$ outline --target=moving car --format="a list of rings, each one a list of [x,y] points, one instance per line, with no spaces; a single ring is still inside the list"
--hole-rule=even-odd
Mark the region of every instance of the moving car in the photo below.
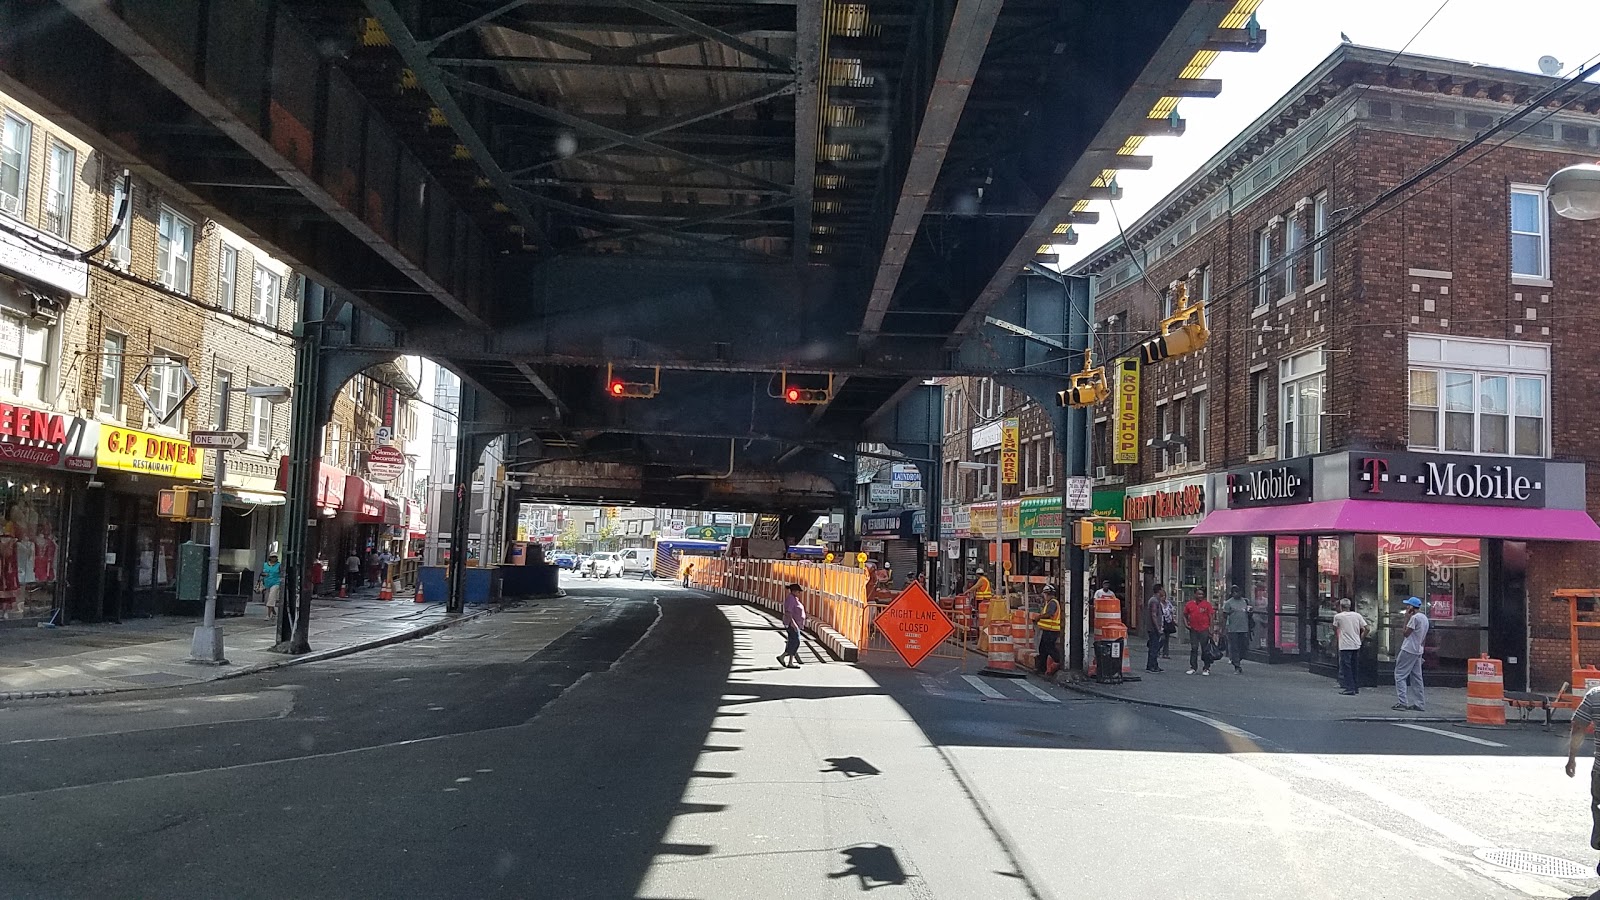
[[[593,577],[597,578],[622,576],[624,569],[623,562],[617,553],[609,552],[602,552],[592,555],[582,573],[583,577]]]
[[[578,564],[578,559],[577,555],[569,552],[558,552],[554,554],[553,561],[556,566],[563,569],[576,569]]]

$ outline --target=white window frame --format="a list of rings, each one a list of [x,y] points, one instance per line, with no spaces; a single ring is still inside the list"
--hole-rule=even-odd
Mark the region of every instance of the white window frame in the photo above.
[[[1408,409],[1408,446],[1420,452],[1470,452],[1478,455],[1529,458],[1548,458],[1552,446],[1553,414],[1551,350],[1548,344],[1419,334],[1409,336],[1407,389]],[[1506,453],[1482,450],[1483,400],[1482,379],[1486,377],[1506,377],[1506,410],[1489,414],[1507,417]],[[1518,453],[1516,441],[1518,419],[1532,418],[1517,413],[1518,380],[1538,382],[1540,393],[1540,429],[1538,453]],[[1472,450],[1447,450],[1447,414],[1472,415]],[[1449,374],[1471,376],[1472,410],[1447,410],[1446,379]],[[1415,414],[1428,412],[1434,415],[1434,445],[1416,443],[1409,422]],[[1432,375],[1434,391],[1433,405],[1414,403],[1410,387],[1413,372]]]
[[[0,305],[0,316],[9,321],[9,327],[15,328],[17,343],[11,347],[0,347],[0,393],[12,398],[35,404],[50,405],[44,402],[52,395],[52,353],[55,341],[55,325],[42,323],[27,310],[6,303]],[[34,376],[38,393],[30,393],[27,388],[28,378],[30,371]],[[32,342],[38,347],[38,356],[29,356],[30,333],[38,338]]]
[[[1251,402],[1253,405],[1251,418],[1252,436],[1249,443],[1253,448],[1251,454],[1263,454],[1275,445],[1275,437],[1270,427],[1270,411],[1272,407],[1272,395],[1269,383],[1270,373],[1267,368],[1253,371],[1250,375]]]
[[[195,240],[193,222],[170,208],[162,206],[158,227],[158,282],[168,289],[183,294],[190,293],[192,285]]]
[[[135,217],[132,203],[130,198],[126,220],[108,247],[109,258],[113,264],[125,270],[129,268],[131,261],[131,228]],[[118,176],[114,185],[107,222],[107,230],[117,221],[117,214],[124,196],[124,180]]]
[[[1208,396],[1205,390],[1199,390],[1191,393],[1191,402],[1194,407],[1194,433],[1190,442],[1187,461],[1196,464],[1202,464],[1206,461],[1205,444],[1209,415],[1207,407]]]
[[[168,365],[153,365],[150,371],[150,383],[145,386],[150,402],[145,409],[147,427],[184,431],[184,417],[181,410],[172,418],[163,423],[160,418],[172,408],[170,404],[180,399],[183,393],[180,366]],[[163,360],[178,362],[182,357],[175,352],[161,348],[153,348],[150,363],[157,363]]]
[[[252,318],[269,327],[276,328],[278,324],[279,302],[282,286],[282,275],[264,266],[256,264],[253,281]]]
[[[0,212],[21,220],[24,216],[26,208],[33,125],[30,121],[12,113],[0,114],[0,172],[9,167],[16,171],[17,189],[15,194],[0,191]],[[7,134],[20,134],[20,140],[7,141]],[[6,159],[8,155],[15,160],[8,165]]]
[[[47,147],[47,160],[44,208],[41,215],[41,228],[70,242],[71,236],[74,177],[76,168],[76,151],[65,144],[52,140]]]
[[[1257,261],[1258,279],[1255,305],[1257,309],[1265,308],[1271,304],[1271,286],[1274,276],[1272,254],[1272,230],[1268,227],[1264,226],[1257,231]]]
[[[232,314],[236,308],[237,274],[239,255],[238,248],[224,242],[219,247],[217,291],[219,308]]]
[[[1323,441],[1323,402],[1326,395],[1326,355],[1322,347],[1280,360],[1277,394],[1279,401],[1279,458],[1287,459],[1321,452]],[[1315,389],[1309,396],[1313,399],[1307,400],[1307,388]],[[1308,418],[1310,438],[1306,439]]]
[[[1304,228],[1297,213],[1291,209],[1283,214],[1285,222],[1284,229],[1284,251],[1282,255],[1281,272],[1282,293],[1280,299],[1289,297],[1295,294],[1299,287],[1297,276],[1298,261],[1296,254],[1304,244]]]
[[[1329,251],[1329,242],[1327,238],[1329,207],[1329,193],[1324,190],[1315,195],[1313,203],[1313,230],[1315,245],[1312,255],[1312,284],[1324,282],[1328,275]]]
[[[1510,190],[1508,209],[1508,241],[1513,243],[1512,250],[1508,255],[1508,267],[1513,278],[1530,279],[1538,281],[1549,279],[1549,237],[1550,223],[1546,189],[1544,185],[1512,184]],[[1519,232],[1514,229],[1512,211],[1517,195],[1530,195],[1534,197],[1537,205],[1539,222],[1538,243],[1538,272],[1516,272],[1515,265],[1514,239],[1517,234],[1527,235],[1531,232]]]
[[[1160,452],[1156,459],[1157,467],[1157,472],[1164,472],[1173,466],[1171,454],[1166,444],[1167,437],[1171,432],[1171,404],[1164,401],[1157,404],[1156,409],[1156,432],[1157,440],[1161,442]]]
[[[248,438],[249,449],[264,452],[271,446],[274,421],[274,406],[269,400],[259,397],[250,397]],[[264,385],[252,383],[252,387],[260,387]]]
[[[212,417],[213,427],[217,430],[228,430],[229,422],[232,416],[222,416],[224,409],[231,406],[228,394],[233,388],[236,376],[229,370],[219,368],[213,371],[213,404]]]
[[[97,412],[121,420],[125,415],[122,398],[125,387],[124,381],[127,335],[107,330],[102,336],[102,347],[99,397],[97,399]]]

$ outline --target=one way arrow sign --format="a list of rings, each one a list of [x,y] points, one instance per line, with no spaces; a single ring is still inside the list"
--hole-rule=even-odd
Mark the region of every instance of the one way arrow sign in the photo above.
[[[247,437],[243,432],[229,431],[199,431],[191,433],[190,440],[192,445],[199,448],[235,450],[242,448],[247,444]]]

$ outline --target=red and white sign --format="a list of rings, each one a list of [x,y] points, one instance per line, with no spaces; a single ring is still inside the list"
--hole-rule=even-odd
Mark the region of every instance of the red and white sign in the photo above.
[[[394,481],[403,474],[406,462],[404,454],[397,448],[390,446],[379,446],[370,451],[367,461],[367,469],[373,479],[385,483]]]
[[[920,584],[912,582],[874,618],[873,625],[890,643],[909,666],[914,668],[955,630],[953,624]]]
[[[98,442],[98,425],[83,419],[0,402],[0,463],[19,464],[86,472],[94,471]]]

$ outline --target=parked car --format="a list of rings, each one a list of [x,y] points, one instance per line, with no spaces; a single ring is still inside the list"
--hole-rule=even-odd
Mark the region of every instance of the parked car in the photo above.
[[[556,566],[563,569],[576,569],[578,564],[578,558],[576,554],[565,552],[558,552],[554,554],[553,562]]]
[[[586,568],[582,570],[583,577],[593,577],[597,578],[622,576],[624,570],[623,563],[618,553],[608,552],[601,552],[593,555],[588,561]]]
[[[650,548],[630,548],[622,551],[618,554],[624,574],[637,574],[642,578],[647,574],[653,577],[654,571],[654,550]]]

